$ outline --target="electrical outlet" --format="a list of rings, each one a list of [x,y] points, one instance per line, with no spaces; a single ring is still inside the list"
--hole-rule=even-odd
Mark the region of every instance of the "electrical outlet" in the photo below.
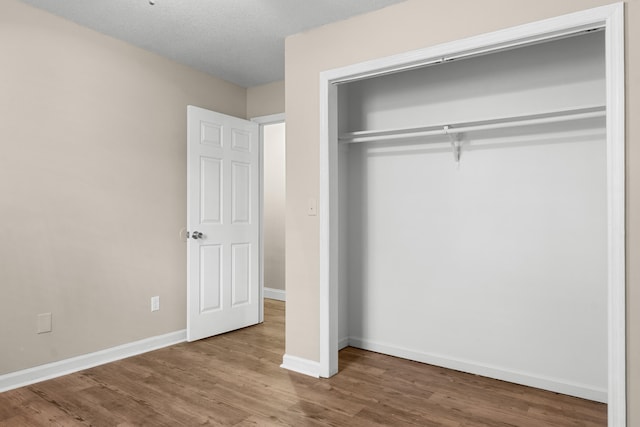
[[[160,307],[159,306],[159,296],[154,296],[152,297],[151,298],[151,311],[158,311]]]
[[[37,334],[47,333],[52,331],[52,313],[43,313],[37,315]]]

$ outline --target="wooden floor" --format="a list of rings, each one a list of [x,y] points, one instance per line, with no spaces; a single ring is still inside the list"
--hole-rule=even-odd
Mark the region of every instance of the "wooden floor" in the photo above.
[[[315,379],[279,368],[284,350],[284,303],[265,300],[265,324],[193,343],[185,343],[0,394],[0,426],[195,426],[199,425],[258,426],[284,425],[299,426],[536,426],[606,426],[606,405],[347,347],[340,354],[340,373],[329,380]]]

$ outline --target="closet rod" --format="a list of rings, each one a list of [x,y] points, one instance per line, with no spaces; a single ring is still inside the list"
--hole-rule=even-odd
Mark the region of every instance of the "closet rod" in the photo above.
[[[463,122],[445,125],[375,131],[360,131],[343,134],[339,139],[341,143],[354,143],[378,141],[413,138],[426,136],[447,135],[477,131],[554,123],[601,117],[606,115],[606,106],[596,106],[540,114],[508,117],[499,119],[471,122]]]

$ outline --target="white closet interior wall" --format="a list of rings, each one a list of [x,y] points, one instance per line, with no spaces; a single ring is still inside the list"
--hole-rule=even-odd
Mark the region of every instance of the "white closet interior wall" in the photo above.
[[[605,118],[474,132],[463,135],[460,165],[455,162],[447,135],[393,141],[341,144],[339,153],[340,199],[339,331],[341,347],[349,345],[606,402],[607,378],[607,238]],[[603,31],[339,85],[340,133],[492,119],[580,107],[602,106],[605,101],[604,35]]]

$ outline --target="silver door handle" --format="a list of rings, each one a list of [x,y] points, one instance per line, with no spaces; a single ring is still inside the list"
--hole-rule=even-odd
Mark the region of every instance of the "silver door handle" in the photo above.
[[[194,231],[191,235],[192,238],[195,239],[199,239],[203,238],[203,233],[196,231]]]

